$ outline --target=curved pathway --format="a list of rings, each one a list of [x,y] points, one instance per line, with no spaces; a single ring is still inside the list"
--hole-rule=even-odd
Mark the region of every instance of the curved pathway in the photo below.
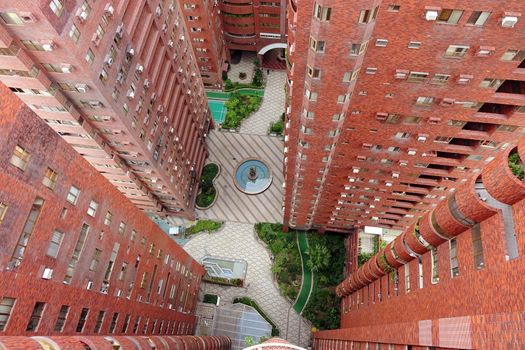
[[[243,259],[248,262],[247,274],[244,288],[232,287],[206,283],[201,284],[205,293],[221,295],[221,303],[231,303],[235,297],[247,296],[255,300],[262,309],[276,324],[280,331],[280,337],[285,339],[294,344],[304,347],[309,346],[310,334],[310,325],[298,314],[294,311],[287,312],[291,307],[290,302],[280,294],[279,290],[273,279],[273,275],[271,271],[272,262],[269,253],[263,243],[259,242],[254,231],[254,225],[227,221],[221,230],[211,234],[205,233],[194,236],[184,245],[184,249],[195,259],[199,261],[206,254],[230,258]]]
[[[303,274],[302,275],[302,281],[301,288],[299,292],[296,300],[293,307],[296,312],[300,314],[308,302],[314,287],[314,274],[308,266],[309,257],[307,253],[309,248],[307,234],[303,231],[297,231],[297,239],[298,247],[301,258]]]

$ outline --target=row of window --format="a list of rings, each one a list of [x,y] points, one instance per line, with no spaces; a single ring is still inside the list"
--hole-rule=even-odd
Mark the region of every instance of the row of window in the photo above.
[[[109,333],[146,334],[187,334],[191,333],[192,327],[190,323],[165,320],[152,319],[150,325],[150,318],[145,318],[141,325],[142,318],[139,314],[136,318],[132,329],[129,329],[131,318],[131,314],[126,314],[123,320],[118,312],[113,312],[109,326]],[[100,310],[97,315],[95,325],[92,332],[85,329],[85,325],[90,315],[90,308],[82,308],[77,323],[76,321],[75,329],[77,333],[100,333],[107,314],[107,310]],[[16,303],[16,299],[11,297],[3,297],[0,302],[0,332],[5,331]],[[26,332],[36,332],[43,317],[47,304],[43,302],[36,302],[34,306],[26,327]],[[73,322],[67,319],[71,312],[71,305],[62,305],[58,313],[53,329],[54,332],[63,332],[67,322]],[[116,326],[122,322],[120,329]]]

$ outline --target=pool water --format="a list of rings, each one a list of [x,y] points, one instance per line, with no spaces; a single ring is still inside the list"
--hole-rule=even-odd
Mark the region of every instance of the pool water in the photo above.
[[[235,186],[241,191],[247,194],[257,194],[266,190],[272,184],[272,178],[271,171],[265,163],[256,159],[248,159],[238,165],[235,175]],[[251,179],[249,175],[251,168],[256,172],[256,179]]]
[[[226,113],[226,109],[225,105],[226,101],[214,100],[209,99],[208,101],[212,116],[215,122],[219,124],[223,123],[225,118]]]

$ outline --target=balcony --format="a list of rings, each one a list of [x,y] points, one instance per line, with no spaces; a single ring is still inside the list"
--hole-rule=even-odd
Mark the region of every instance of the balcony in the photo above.
[[[501,104],[514,104],[525,105],[525,82],[518,80],[506,80],[499,87],[496,91],[491,100],[492,100]]]
[[[242,4],[237,5],[222,3],[219,6],[220,10],[223,12],[223,16],[227,17],[233,15],[247,15],[251,14],[253,17],[253,7],[251,4],[241,5]]]

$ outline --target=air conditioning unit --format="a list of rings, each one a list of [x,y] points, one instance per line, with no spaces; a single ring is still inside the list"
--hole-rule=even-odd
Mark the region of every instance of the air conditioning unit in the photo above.
[[[71,65],[63,65],[61,68],[62,72],[65,73],[71,73],[73,70],[73,66]]]
[[[156,101],[157,95],[155,92],[151,95],[151,101],[154,102]]]
[[[140,74],[141,73],[144,71],[144,66],[140,64],[137,64],[136,68],[136,72]]]
[[[148,89],[150,85],[150,82],[147,78],[144,82],[143,86],[145,90],[146,88],[146,90]]]
[[[135,55],[135,50],[133,48],[129,48],[126,52],[126,55],[131,58]]]
[[[385,121],[387,119],[388,115],[388,113],[383,112],[379,112],[377,113],[376,114],[376,120],[381,121]]]
[[[388,181],[386,181],[385,184],[387,187],[390,187],[394,184],[392,182]]]
[[[89,88],[87,84],[76,84],[75,86],[78,92],[85,93],[89,90]]]
[[[107,3],[105,7],[104,12],[106,15],[110,17],[113,16],[114,12],[114,7],[109,3]]]
[[[19,12],[19,15],[23,22],[26,23],[32,23],[36,22],[37,19],[36,18],[32,13],[28,12]]]
[[[443,98],[440,103],[441,106],[450,106],[454,105],[455,101],[455,99],[447,98]]]
[[[111,67],[114,61],[112,57],[109,55],[107,55],[104,60],[104,61],[108,67]]]
[[[397,69],[395,75],[395,79],[406,79],[408,77],[409,71],[407,70],[401,70]]]
[[[131,100],[132,99],[135,97],[135,92],[132,90],[128,90],[127,94],[127,98]]]
[[[168,47],[173,48],[174,47],[174,43],[173,40],[169,40],[168,45]]]
[[[419,135],[417,139],[417,141],[421,142],[425,142],[427,138],[427,135]]]
[[[507,28],[511,27],[510,28],[514,27],[517,23],[518,21],[518,17],[516,16],[504,16],[501,23],[501,26]]]
[[[78,10],[77,16],[78,20],[82,23],[87,20],[88,16],[88,13],[85,11],[81,9]]]
[[[122,23],[117,27],[116,32],[116,36],[121,39],[122,39],[124,32],[124,24]]]
[[[164,107],[163,105],[159,105],[157,109],[157,112],[162,113],[164,111]]]
[[[174,11],[175,7],[175,6],[172,2],[172,5],[171,3],[168,9],[168,10],[170,13]]]
[[[53,269],[45,267],[42,276],[42,278],[48,280],[52,278],[53,273]]]
[[[117,75],[116,79],[118,83],[122,84],[124,80],[124,74],[119,72]]]
[[[409,149],[408,151],[408,155],[412,156],[416,155],[417,151],[414,149]]]
[[[426,10],[425,15],[425,19],[428,21],[435,21],[438,17],[438,11],[436,10]]]
[[[156,9],[155,13],[157,17],[160,17],[162,13],[162,9],[160,5],[159,4],[156,8]]]
[[[101,39],[99,34],[98,33],[94,33],[91,40],[97,48],[100,43]]]
[[[55,47],[55,45],[52,41],[42,42],[42,48],[46,51],[53,51]]]

